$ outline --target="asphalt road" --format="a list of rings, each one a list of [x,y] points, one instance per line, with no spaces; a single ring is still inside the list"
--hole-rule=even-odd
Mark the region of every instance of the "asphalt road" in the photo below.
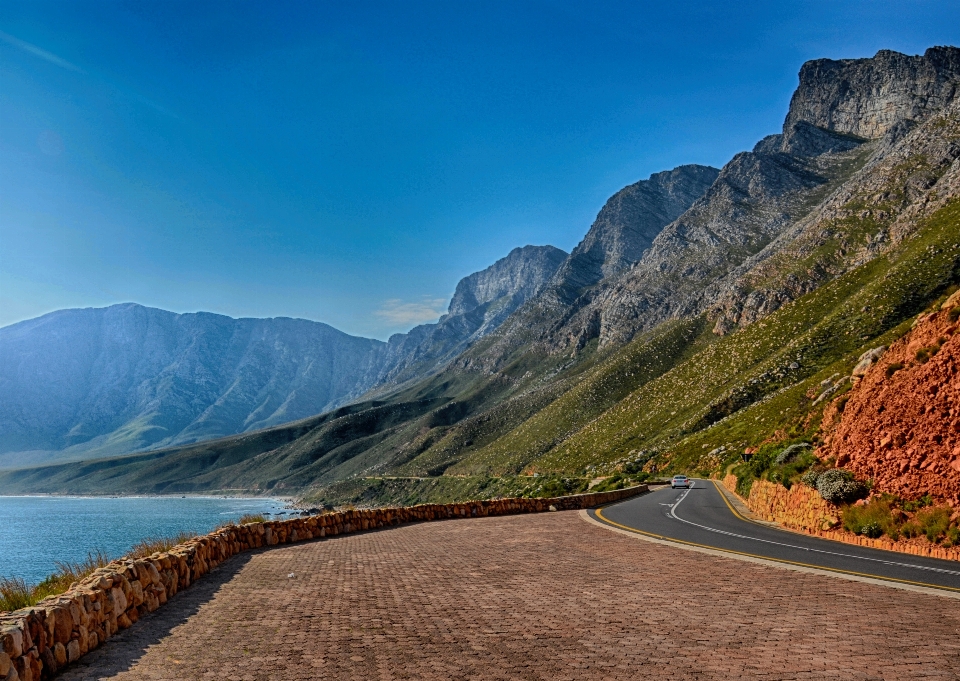
[[[779,529],[751,521],[737,514],[712,481],[696,479],[691,490],[665,488],[589,512],[599,521],[631,531],[661,539],[786,563],[873,578],[960,592],[960,563],[920,557],[841,543]]]

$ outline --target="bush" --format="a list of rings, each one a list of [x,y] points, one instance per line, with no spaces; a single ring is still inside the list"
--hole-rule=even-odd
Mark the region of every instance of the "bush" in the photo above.
[[[802,483],[809,487],[816,489],[818,479],[823,471],[815,469],[811,469],[802,475],[800,479]]]
[[[950,527],[950,517],[952,509],[948,507],[931,507],[918,512],[915,518],[920,530],[931,543],[938,543],[947,533]]]
[[[816,488],[823,499],[835,504],[840,504],[850,502],[862,497],[867,491],[865,486],[856,480],[851,472],[840,469],[830,469],[821,474],[817,479]]]
[[[948,318],[950,322],[956,322],[960,317],[960,306],[951,309],[948,313]]]
[[[948,529],[946,533],[946,538],[943,544],[947,548],[960,544],[960,528],[953,526]]]
[[[842,512],[842,523],[845,530],[872,538],[886,534],[892,538],[895,534],[899,535],[897,524],[893,516],[890,503],[885,500],[875,499],[861,506],[848,506]]]
[[[925,507],[931,506],[933,503],[933,498],[928,494],[916,500],[904,502],[902,508],[906,511],[913,512]]]
[[[142,540],[133,546],[127,556],[129,558],[140,558],[148,556],[155,553],[168,551],[175,546],[195,537],[196,535],[191,533],[182,532],[172,537],[153,537]],[[219,527],[225,527],[230,525],[223,525]]]
[[[783,465],[794,461],[798,456],[811,447],[810,443],[804,442],[791,445],[778,454],[774,460],[775,465]]]
[[[889,364],[886,368],[885,373],[887,379],[891,377],[898,371],[903,368],[903,364],[898,362]]]
[[[268,521],[265,515],[261,513],[256,514],[247,514],[243,515],[238,519],[237,524],[242,525],[254,523],[262,523]]]

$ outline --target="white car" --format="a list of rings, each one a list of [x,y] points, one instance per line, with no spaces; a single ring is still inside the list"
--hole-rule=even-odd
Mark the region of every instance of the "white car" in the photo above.
[[[671,480],[671,488],[675,489],[681,487],[689,489],[691,485],[691,480],[683,475],[675,475]]]

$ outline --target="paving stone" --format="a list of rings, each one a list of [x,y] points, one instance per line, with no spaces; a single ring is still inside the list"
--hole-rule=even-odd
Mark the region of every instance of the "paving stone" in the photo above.
[[[632,539],[583,522],[574,511],[545,514],[434,522],[245,553],[233,559],[66,670],[59,678],[69,681],[102,680],[238,679],[242,681],[321,679],[690,679],[960,679],[960,609],[953,600],[698,554]]]

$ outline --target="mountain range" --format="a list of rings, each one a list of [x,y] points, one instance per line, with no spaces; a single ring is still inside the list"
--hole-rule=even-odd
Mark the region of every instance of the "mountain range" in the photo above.
[[[824,379],[850,370],[861,353],[905,334],[915,316],[944,298],[960,280],[960,48],[935,47],[916,57],[883,50],[870,59],[812,61],[804,64],[782,130],[732,158],[721,170],[687,164],[626,187],[609,199],[579,245],[569,255],[551,247],[524,247],[459,283],[447,316],[383,343],[346,336],[324,325],[296,320],[231,320],[213,315],[175,315],[132,306],[55,313],[0,330],[0,447],[21,463],[37,449],[44,457],[119,454],[152,447],[153,451],[117,458],[0,473],[0,491],[161,492],[229,490],[296,493],[327,502],[438,499],[445,490],[476,496],[504,490],[528,474],[587,476],[628,466],[706,474],[723,471],[743,448],[776,438],[816,438],[823,402],[813,402]]]

